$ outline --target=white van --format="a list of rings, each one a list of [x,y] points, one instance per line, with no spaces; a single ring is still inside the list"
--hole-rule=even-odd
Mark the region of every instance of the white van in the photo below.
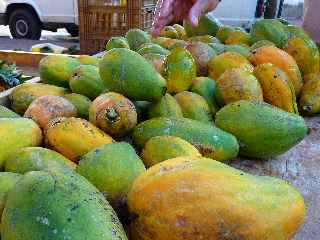
[[[72,36],[78,36],[78,0],[0,0],[0,25],[9,25],[11,34],[14,38],[18,38],[39,39],[41,35],[41,30],[46,30],[55,31],[59,28],[66,28]],[[257,17],[261,17],[264,10],[271,17],[275,17],[281,10],[281,6],[284,0],[222,0],[218,8],[213,13],[214,16],[218,18],[224,23],[230,25],[248,28],[251,22]],[[110,0],[105,0],[106,2],[110,2]]]

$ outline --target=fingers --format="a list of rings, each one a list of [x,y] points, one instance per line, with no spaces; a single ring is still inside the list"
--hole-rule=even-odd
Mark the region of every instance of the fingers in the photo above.
[[[154,19],[152,35],[157,36],[159,35],[163,27],[165,26],[172,21],[173,17],[172,12],[172,5],[174,0],[159,0],[157,4],[156,10],[155,13],[155,19]]]
[[[197,26],[199,21],[199,18],[206,13],[211,11],[215,9],[217,6],[219,2],[218,0],[198,0],[193,6],[190,11],[189,14],[189,21],[193,26]]]

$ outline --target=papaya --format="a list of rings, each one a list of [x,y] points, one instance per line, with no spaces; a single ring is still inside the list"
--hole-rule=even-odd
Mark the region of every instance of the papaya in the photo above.
[[[126,38],[122,37],[111,37],[108,41],[106,45],[106,50],[108,51],[115,48],[123,48],[130,49],[130,47]]]
[[[289,38],[295,37],[310,38],[309,34],[303,30],[304,29],[298,26],[293,25],[289,25],[287,26],[286,27],[286,31],[288,32]]]
[[[17,118],[21,117],[20,115],[14,112],[8,108],[7,108],[4,106],[0,105],[0,118]]]
[[[216,83],[213,79],[206,77],[198,77],[193,80],[193,81],[190,91],[198,94],[204,98],[207,102],[211,110],[211,114],[214,116],[218,110],[219,108],[215,98],[216,87]]]
[[[251,175],[222,163],[213,160],[200,157],[180,157],[159,164],[149,169],[135,180],[128,196],[128,204],[130,212],[136,217],[130,226],[133,240],[168,240],[186,240],[205,239],[216,240],[220,239],[281,240],[292,239],[304,221],[305,213],[305,207],[304,200],[300,193],[286,182],[277,178]]]
[[[187,45],[186,50],[188,50],[191,54],[192,55],[196,65],[197,71],[197,75],[200,76],[207,76],[208,74],[208,63],[212,58],[216,56],[215,52],[210,46],[206,44],[201,42],[196,42],[198,43],[192,43]]]
[[[160,35],[161,37],[165,37],[175,39],[179,39],[179,34],[173,26],[166,26],[161,30]]]
[[[38,126],[35,122],[29,119],[21,118],[0,118],[0,169],[2,169],[4,163],[10,155],[21,148],[26,147],[39,146],[42,142],[42,132]]]
[[[218,79],[226,70],[236,68],[240,68],[246,71],[252,72],[254,68],[248,60],[244,57],[238,53],[232,52],[226,52],[224,53],[219,55],[210,60],[208,64],[209,76],[210,77],[214,79]]]
[[[318,74],[308,81],[306,82],[302,88],[299,104],[301,110],[304,115],[312,115],[320,113],[320,77],[319,72]]]
[[[122,136],[134,128],[137,123],[137,113],[134,104],[128,99],[120,94],[112,92],[101,95],[95,99],[90,107],[89,114],[89,119],[91,123],[92,123],[107,133],[113,136]]]
[[[150,101],[159,100],[166,93],[166,81],[144,58],[137,53],[127,49],[120,48],[108,51],[104,56],[100,64],[100,74],[103,81],[108,89],[121,94],[133,100],[140,101]]]
[[[150,102],[144,101],[134,101],[133,103],[135,106],[137,113],[138,122],[140,122],[144,121],[148,119],[148,114],[149,108],[151,104]]]
[[[155,44],[157,44],[163,47],[163,43],[168,40],[170,40],[170,38],[163,37],[157,36],[159,37],[155,37],[151,39],[151,42]]]
[[[221,25],[221,23],[214,17],[210,14],[205,14],[200,18],[197,26],[192,26],[186,19],[184,22],[184,27],[188,37],[196,36],[207,35],[215,36]]]
[[[221,109],[216,115],[216,126],[227,132],[231,133],[238,139],[240,147],[240,155],[255,158],[267,159],[284,153],[297,144],[306,136],[308,130],[306,125],[304,119],[296,114],[286,112],[267,103],[256,101],[248,101],[242,100],[228,105]]]
[[[234,52],[239,54],[246,58],[250,58],[249,57],[251,53],[250,52],[250,48],[249,48],[245,45],[226,45],[224,51],[227,52]]]
[[[196,76],[196,65],[194,60],[190,52],[182,48],[174,48],[168,56],[165,61],[165,65],[164,76],[167,81],[167,89],[169,93],[178,93],[189,89],[192,83],[192,81]]]
[[[148,43],[144,44],[136,51],[141,55],[153,53],[151,54],[158,54],[163,55],[165,56],[169,54],[169,51],[166,49],[157,44],[153,43]]]
[[[40,239],[69,239],[86,240],[84,239],[96,240],[107,239],[114,240],[118,239],[127,240],[124,230],[115,212],[104,197],[94,186],[81,176],[71,171],[66,174],[58,171],[35,171],[28,173],[21,177],[19,181],[7,194],[7,202],[3,214],[2,222],[1,237],[6,240],[18,240],[27,239],[31,240]]]
[[[284,47],[288,40],[288,33],[286,28],[282,23],[277,20],[273,19],[260,19],[255,22],[252,27],[250,32],[252,44],[253,44],[261,40],[268,40],[274,43],[277,47],[282,48]]]
[[[319,72],[319,63],[320,59],[319,52],[318,48],[316,44],[313,40],[309,38],[294,37],[290,39],[289,39],[284,49],[284,50],[294,58],[303,76],[306,75]]]
[[[218,55],[222,54],[225,50],[225,45],[220,43],[209,43],[208,45],[215,51],[217,55]]]
[[[45,129],[50,120],[60,117],[77,117],[77,110],[74,105],[64,98],[57,96],[43,96],[33,101],[26,111],[24,115],[25,118],[29,118],[33,120],[43,129]]]
[[[188,38],[188,42],[191,43],[195,43],[200,42],[208,44],[211,43],[220,43],[220,42],[217,38],[210,35],[203,35],[201,36],[195,36]]]
[[[92,65],[98,67],[100,61],[98,57],[86,55],[80,55],[78,59],[80,63],[80,64],[85,65]]]
[[[237,30],[232,32],[231,32],[228,37],[225,41],[225,44],[230,45],[241,45],[239,44],[249,45],[247,46],[251,45],[251,39],[250,34],[247,33],[239,30]]]
[[[31,103],[36,99],[42,96],[48,96],[46,95],[57,96],[62,96],[68,93],[67,89],[55,86],[39,83],[25,83],[16,87],[12,92],[9,97],[11,104],[11,108],[17,113],[23,115]]]
[[[39,72],[42,82],[47,84],[54,85],[67,88],[69,87],[69,81],[72,74],[77,67],[80,66],[80,61],[77,59],[66,56],[60,55],[55,55],[51,56],[48,56],[42,59],[39,64]]]
[[[215,95],[220,97],[219,101],[220,105],[224,105],[241,100],[250,100],[263,101],[263,94],[260,83],[257,79],[252,73],[245,71],[241,69],[231,69],[227,70],[216,80],[217,87],[217,93],[219,94]]]
[[[1,218],[3,211],[4,207],[5,209],[6,199],[7,193],[11,190],[21,177],[22,175],[14,173],[8,172],[0,172],[0,229],[1,227]]]
[[[24,174],[31,171],[35,171],[50,170],[62,168],[72,170],[76,168],[76,165],[71,161],[60,154],[54,151],[45,148],[37,147],[26,147],[18,150],[11,155],[5,162],[5,171],[17,173]]]
[[[276,45],[272,42],[268,40],[261,40],[251,45],[250,50],[253,51],[261,47],[268,46],[274,46]]]
[[[163,48],[170,50],[173,50],[175,48],[179,48],[177,47],[184,48],[187,46],[187,42],[183,40],[177,39],[168,39],[166,40],[160,44]]]
[[[138,176],[146,171],[144,164],[130,144],[124,142],[120,142],[101,146],[91,151],[82,157],[77,168],[77,172],[93,184],[106,197],[108,201],[114,208],[116,210],[123,208],[126,203],[127,194],[133,182]]]
[[[72,92],[76,93],[81,94],[91,99],[94,99],[106,90],[106,86],[103,83],[99,74],[99,70],[97,67],[88,65],[82,65],[75,69],[70,79],[70,87],[72,91]]]
[[[295,94],[295,90],[293,86],[285,72],[284,72],[279,68],[269,63],[270,64],[262,64],[257,66],[254,71],[254,75],[256,76],[260,83],[262,89],[265,102],[280,108],[288,112],[295,113],[299,114],[297,107],[296,97]]]
[[[174,24],[173,26],[177,32],[178,34],[178,39],[185,39],[186,37],[186,32],[183,26],[182,26],[178,24]]]
[[[252,54],[250,58],[251,63],[255,66],[266,63],[270,63],[276,66],[281,69],[287,74],[295,89],[296,96],[299,96],[303,84],[303,80],[298,66],[294,58],[284,51],[276,47],[272,46],[265,46],[259,48],[252,52]]]
[[[204,98],[198,94],[191,92],[185,91],[175,95],[175,98],[179,105],[180,105],[183,115],[184,118],[188,118],[199,121],[209,124],[213,122],[213,120],[210,107]]]
[[[67,158],[75,162],[78,162],[79,158],[93,149],[102,145],[107,144],[113,143],[114,141],[111,137],[93,125],[89,122],[83,119],[75,118],[59,118],[52,120],[49,124],[45,134],[45,142],[47,147],[60,153]]]
[[[175,98],[171,96],[171,95],[167,93],[159,101],[151,103],[148,108],[148,114],[149,118],[164,117],[169,117],[167,118],[174,117],[178,117],[176,118],[183,117],[183,116],[181,108]]]
[[[157,72],[161,75],[163,74],[164,70],[164,64],[166,56],[158,54],[149,53],[147,54],[141,55],[152,65],[153,65]]]
[[[67,100],[74,105],[77,111],[77,115],[81,118],[85,119],[89,119],[89,109],[92,102],[91,101],[88,97],[75,93],[70,93],[72,94],[67,94],[63,97]]]
[[[126,34],[126,38],[131,50],[136,51],[141,45],[151,42],[150,35],[147,33],[139,29],[130,29]]]
[[[237,156],[239,148],[238,142],[234,136],[217,128],[211,124],[209,124],[186,118],[165,118],[156,118],[145,121],[136,126],[132,135],[135,144],[138,148],[142,148],[149,139],[156,136],[173,136],[182,138],[197,148],[202,155],[219,161],[223,161],[231,159]]]
[[[229,38],[230,34],[235,30],[230,26],[226,25],[222,25],[224,26],[221,26],[217,32],[216,37],[219,39],[221,43],[225,43],[225,41]]]
[[[201,155],[197,149],[192,145],[188,142],[178,137],[168,136],[156,136],[147,141],[142,151],[141,156],[145,164],[148,168],[153,166],[166,160],[171,159],[178,157],[185,156],[194,156],[200,157]]]

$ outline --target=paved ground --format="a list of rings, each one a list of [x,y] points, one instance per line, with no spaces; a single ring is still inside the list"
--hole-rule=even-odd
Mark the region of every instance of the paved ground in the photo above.
[[[8,27],[4,26],[0,26],[0,50],[12,50],[16,49],[27,51],[29,51],[32,45],[40,43],[45,43],[49,42],[55,44],[67,47],[75,45],[79,45],[78,39],[77,38],[73,38],[69,35],[65,29],[60,29],[56,32],[43,31],[42,34],[41,40],[38,41],[30,40],[11,39],[11,35]]]

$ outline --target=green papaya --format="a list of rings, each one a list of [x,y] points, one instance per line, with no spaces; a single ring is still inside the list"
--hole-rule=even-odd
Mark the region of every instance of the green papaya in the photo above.
[[[89,117],[89,109],[92,102],[91,101],[89,98],[83,95],[75,93],[70,93],[72,94],[67,94],[63,97],[66,99],[70,102],[76,107],[78,115],[81,118],[88,119]]]
[[[151,103],[148,108],[148,114],[149,118],[162,117],[183,117],[183,115],[180,107],[178,103],[174,97],[167,93],[159,101]]]
[[[234,30],[231,26],[225,25],[223,26],[221,26],[218,31],[216,35],[216,36],[220,41],[221,43],[225,43],[225,42],[228,38],[230,35]]]
[[[226,44],[224,52],[225,51],[226,52],[235,52],[241,55],[246,58],[248,58],[249,57],[251,53],[250,52],[250,48],[244,45],[227,45]]]
[[[4,240],[37,240],[41,239],[52,240],[62,239],[93,240],[99,240],[103,239],[114,240],[118,239],[127,240],[124,230],[114,211],[102,194],[91,184],[81,176],[72,171],[66,173],[62,173],[58,171],[34,171],[24,175],[15,186],[11,189],[7,195],[7,203],[3,213],[1,235]]]
[[[21,116],[14,112],[8,108],[7,108],[4,106],[0,105],[0,118],[17,118],[21,117]]]
[[[11,104],[11,108],[17,113],[23,115],[31,103],[36,99],[40,97],[49,95],[54,96],[62,96],[68,93],[67,89],[51,85],[40,83],[25,83],[16,87],[12,92],[9,97]]]
[[[215,51],[217,55],[218,55],[222,54],[225,50],[225,45],[220,43],[209,43],[208,45]]]
[[[252,45],[251,45],[250,49],[252,52],[257,49],[261,47],[268,46],[274,46],[276,45],[272,42],[268,40],[261,40],[257,42]]]
[[[166,57],[165,55],[156,54],[152,53],[148,53],[148,54],[141,55],[152,65],[153,65],[157,72],[161,75],[163,74],[164,70],[164,64]]]
[[[200,36],[194,36],[187,39],[188,42],[191,43],[196,43],[200,42],[208,44],[211,43],[220,43],[219,39],[217,39],[217,38],[210,35],[204,35]]]
[[[135,178],[146,171],[145,167],[142,161],[136,153],[132,146],[124,142],[120,142],[118,143],[104,145],[91,151],[82,157],[77,168],[78,173],[83,176],[102,192],[110,203],[116,209],[123,207],[122,205],[126,203],[127,194]]]
[[[137,112],[138,122],[145,121],[147,118],[148,120],[148,115],[149,107],[151,103],[146,101],[134,101],[133,103],[135,107]]]
[[[81,94],[93,100],[94,99],[106,90],[106,88],[101,79],[99,74],[99,70],[97,67],[89,65],[82,65],[77,68],[74,71],[70,79],[70,87],[72,91],[72,92],[76,93]]]
[[[139,29],[130,29],[126,34],[126,38],[131,50],[135,51],[138,50],[139,47],[144,44],[147,43],[151,42],[151,40],[149,34]]]
[[[75,164],[71,161],[60,154],[54,151],[45,148],[37,147],[26,147],[18,150],[11,155],[5,162],[5,171],[17,173],[24,174],[31,171],[36,171],[57,169],[61,168],[70,169],[75,169]]]
[[[217,19],[210,14],[204,14],[199,20],[198,26],[192,26],[186,19],[184,22],[184,27],[188,37],[206,35],[210,35],[215,36],[218,31],[221,24]]]
[[[35,122],[29,119],[21,118],[0,118],[0,169],[2,168],[4,163],[13,153],[21,148],[26,147],[39,146],[42,142],[42,132],[38,126]]]
[[[158,54],[163,55],[165,56],[169,54],[170,52],[166,49],[157,44],[153,43],[145,43],[147,44],[143,44],[137,51],[140,55],[150,54],[150,53],[154,54]]]
[[[216,120],[215,122],[218,127],[236,136],[239,142],[241,155],[249,157],[267,159],[284,153],[297,144],[306,136],[308,130],[306,125],[304,119],[296,114],[289,113],[264,102],[250,101],[242,100],[228,105],[221,109],[216,115]]]
[[[103,81],[107,88],[111,91],[119,93],[133,100],[142,101],[148,101],[159,100],[166,93],[166,82],[156,70],[153,66],[148,63],[144,58],[137,53],[127,49],[119,48],[108,51],[104,56],[100,64],[100,74]]]
[[[295,37],[310,38],[309,34],[302,29],[301,27],[294,25],[290,25],[286,26],[287,33],[288,31],[289,38]]]
[[[197,148],[202,155],[219,161],[223,161],[231,159],[237,156],[239,148],[238,142],[234,136],[217,128],[211,124],[203,123],[195,120],[184,118],[155,118],[144,122],[135,127],[133,134],[133,139],[137,147],[142,148],[149,139],[156,136],[172,136],[179,137],[189,142]]]
[[[183,115],[184,118],[188,118],[203,122],[209,124],[213,122],[213,120],[210,107],[206,101],[202,96],[192,92],[185,91],[175,95],[175,98],[179,105],[180,105]]]
[[[304,116],[305,115],[314,115],[320,113],[320,74],[318,73],[310,78],[304,85],[302,88],[301,94],[299,102],[300,108]]]
[[[208,77],[198,77],[193,80],[193,81],[190,91],[198,94],[204,98],[207,102],[211,110],[212,115],[214,116],[218,110],[219,108],[217,103],[215,99],[216,86],[216,82],[212,79]]]
[[[81,65],[92,65],[98,67],[99,65],[100,59],[98,57],[86,55],[80,55],[78,59]]]
[[[111,37],[108,41],[106,45],[106,50],[108,51],[115,48],[125,48],[130,49],[130,47],[128,43],[126,38],[122,37]]]
[[[80,64],[79,60],[77,59],[61,55],[55,55],[51,56],[48,56],[42,59],[39,64],[39,71],[42,82],[47,84],[54,85],[67,88],[69,87],[69,81],[74,71]]]

